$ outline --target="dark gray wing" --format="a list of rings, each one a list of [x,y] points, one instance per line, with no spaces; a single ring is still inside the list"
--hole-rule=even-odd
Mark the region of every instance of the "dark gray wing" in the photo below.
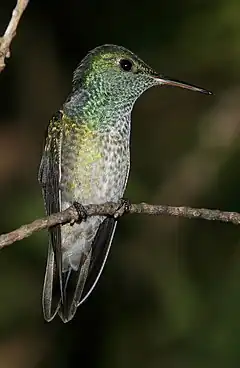
[[[117,222],[114,218],[105,218],[99,227],[95,237],[91,245],[87,255],[82,255],[77,272],[71,269],[65,275],[65,280],[63,281],[64,289],[63,291],[64,295],[64,301],[58,313],[64,322],[70,321],[74,316],[79,305],[86,300],[91,293],[100,277],[106,261],[111,245]]]
[[[60,130],[62,116],[61,112],[58,112],[49,123],[44,150],[39,170],[39,181],[42,187],[43,196],[45,205],[46,212],[48,215],[60,211],[59,185],[60,169],[59,164],[61,144],[61,128]],[[62,266],[61,243],[61,234],[60,225],[59,225],[49,230],[50,237],[46,270],[43,291],[43,298],[42,298],[44,318],[49,321],[54,317],[59,307],[60,301],[62,297]],[[59,128],[54,129],[55,126]]]

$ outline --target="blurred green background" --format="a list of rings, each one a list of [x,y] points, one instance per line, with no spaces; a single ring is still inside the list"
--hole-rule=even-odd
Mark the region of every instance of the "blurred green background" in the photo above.
[[[5,70],[0,75],[1,114],[0,119],[0,189],[1,205],[0,232],[6,232],[44,215],[43,205],[37,175],[45,130],[49,119],[60,107],[71,88],[72,71],[90,49],[104,43],[120,44],[132,50],[161,73],[201,86],[214,92],[213,97],[171,88],[153,88],[141,97],[134,108],[131,145],[132,165],[126,196],[133,202],[145,201],[152,203],[195,206],[240,211],[240,171],[239,167],[240,153],[239,137],[240,129],[240,2],[236,0],[205,0],[132,1],[94,0],[44,1],[31,1],[22,19],[12,46],[12,55]],[[0,368],[98,367],[103,368],[238,368],[240,364],[240,232],[238,227],[228,224],[163,217],[127,216],[120,221],[106,268],[94,293],[79,309],[73,321],[65,325],[57,318],[51,323],[44,323],[41,308],[41,296],[47,250],[47,232],[42,232],[2,250],[0,260]],[[16,1],[2,0],[0,6],[0,25],[3,34]]]

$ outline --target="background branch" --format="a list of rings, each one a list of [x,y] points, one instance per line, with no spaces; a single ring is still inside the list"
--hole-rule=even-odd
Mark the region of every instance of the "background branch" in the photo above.
[[[145,203],[141,203],[139,204],[131,204],[128,211],[125,213],[130,214],[162,215],[181,217],[192,219],[193,218],[200,218],[206,220],[228,222],[236,225],[240,224],[240,213],[206,209],[204,208],[192,208],[183,206],[177,207],[165,205],[153,205]],[[71,206],[63,211],[41,219],[38,219],[29,224],[24,225],[17,229],[9,233],[0,235],[0,249],[22,239],[30,236],[35,232],[61,224],[72,223],[78,220],[78,214],[74,206]],[[119,209],[119,203],[108,202],[103,204],[92,204],[84,206],[87,216],[97,216],[95,215],[113,216]],[[124,212],[119,214],[124,214]]]
[[[21,17],[28,4],[29,0],[18,0],[16,6],[13,11],[11,19],[8,25],[4,34],[0,39],[0,72],[4,69],[5,65],[5,58],[9,58],[10,56],[10,46],[13,39],[16,34],[16,30],[18,26]]]

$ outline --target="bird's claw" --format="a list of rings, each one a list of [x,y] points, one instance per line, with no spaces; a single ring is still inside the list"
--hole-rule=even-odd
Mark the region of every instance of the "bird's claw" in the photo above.
[[[119,206],[118,208],[114,214],[114,218],[117,219],[123,215],[124,213],[128,213],[130,209],[131,204],[129,200],[124,198],[121,198],[119,201]]]
[[[85,207],[80,203],[75,201],[74,203],[73,201],[73,206],[74,206],[77,212],[78,216],[78,220],[74,221],[71,223],[69,224],[73,225],[76,221],[76,223],[79,223],[86,220],[87,216],[87,213]]]

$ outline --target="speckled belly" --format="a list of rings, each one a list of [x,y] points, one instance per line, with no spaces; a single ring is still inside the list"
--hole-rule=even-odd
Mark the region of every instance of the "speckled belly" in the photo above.
[[[62,209],[66,208],[70,204],[75,200],[83,204],[94,203],[102,203],[108,201],[115,201],[122,197],[125,189],[129,168],[129,142],[121,139],[120,135],[114,134],[99,134],[89,131],[83,135],[81,130],[64,138],[61,150],[61,183],[60,181]]]

